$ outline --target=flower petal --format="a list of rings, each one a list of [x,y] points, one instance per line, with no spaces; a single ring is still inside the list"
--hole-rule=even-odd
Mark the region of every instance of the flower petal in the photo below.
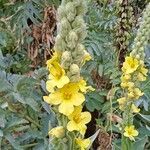
[[[53,80],[48,80],[46,83],[46,87],[47,91],[51,93],[52,92],[54,92],[54,87],[56,86],[56,82]]]
[[[139,134],[137,130],[134,130],[133,132],[133,136],[138,136],[138,134]]]
[[[130,137],[131,136],[127,133],[129,132],[124,132],[124,134],[122,134],[126,137]]]
[[[73,121],[69,121],[67,125],[67,130],[70,131],[78,130],[78,125]]]
[[[76,116],[80,116],[82,110],[82,106],[81,105],[76,107],[75,106],[73,113],[70,115],[68,117],[69,120],[74,120],[72,119]]]
[[[73,105],[78,106],[82,104],[85,100],[85,98],[83,94],[79,93],[74,93],[72,97]]]
[[[88,139],[84,139],[78,138],[77,137],[76,142],[81,148],[82,149],[84,150],[90,146],[91,142],[89,138]]]
[[[56,93],[51,93],[49,96],[49,100],[48,100],[50,104],[57,105],[61,103],[62,99],[61,98],[61,94],[58,92],[54,92]]]
[[[91,120],[91,114],[88,112],[82,112],[81,115],[81,119],[83,124],[86,124],[90,122]]]
[[[58,81],[57,86],[58,88],[62,88],[65,84],[69,83],[69,78],[66,76],[62,76],[60,80]]]
[[[79,132],[83,135],[84,135],[87,128],[85,124],[78,124],[79,130]]]
[[[59,105],[59,112],[67,116],[71,114],[74,110],[73,104],[69,101],[70,102],[64,101]]]

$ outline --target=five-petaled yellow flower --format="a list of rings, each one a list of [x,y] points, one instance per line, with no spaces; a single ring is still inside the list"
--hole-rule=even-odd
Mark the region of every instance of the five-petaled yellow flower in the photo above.
[[[76,138],[76,143],[79,145],[80,149],[81,150],[85,150],[89,147],[91,143],[90,139],[86,139]]]
[[[67,84],[60,89],[59,89],[53,93],[52,92],[49,96],[45,96],[43,97],[46,102],[53,105],[59,105],[58,109],[60,113],[65,114],[63,115],[69,116],[74,110],[74,106],[78,106],[82,104],[85,100],[85,98],[83,94],[79,92],[79,88],[77,83],[69,83]]]
[[[55,62],[54,61],[51,67],[49,67],[50,74],[49,77],[49,79],[46,83],[46,89],[50,92],[54,92],[54,87],[61,88],[66,84],[69,83],[69,78],[66,76],[65,71],[60,65],[59,63]]]
[[[125,74],[129,74],[132,73],[137,70],[137,69],[139,65],[139,61],[137,59],[130,56],[131,57],[127,57],[126,56],[125,61],[123,64],[122,70]]]
[[[138,136],[138,132],[133,125],[129,125],[131,126],[126,126],[124,130],[125,130],[124,135],[124,136],[129,138],[131,140],[135,140],[134,137]]]
[[[49,132],[49,136],[60,138],[64,136],[65,132],[64,128],[62,127],[64,126],[59,126],[57,127],[56,127],[50,130]]]
[[[88,112],[82,112],[82,106],[77,106],[79,107],[75,107],[75,109],[72,114],[68,116],[69,121],[70,120],[67,125],[67,129],[70,131],[74,131],[74,130],[78,131],[83,135],[84,135],[87,128],[86,125],[88,123],[91,121],[91,114]]]

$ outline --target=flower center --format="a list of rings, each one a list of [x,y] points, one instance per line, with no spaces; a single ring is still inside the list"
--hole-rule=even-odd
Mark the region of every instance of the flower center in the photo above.
[[[62,72],[58,72],[55,74],[55,79],[56,77],[58,81],[62,76]]]
[[[132,62],[130,66],[132,67],[130,68],[134,68],[135,66],[134,62]]]
[[[71,99],[72,94],[70,93],[64,92],[63,97],[65,97],[63,98],[67,100]]]
[[[132,130],[128,130],[128,133],[131,137],[132,135]]]
[[[80,116],[74,116],[73,120],[77,123],[79,123],[81,120]]]

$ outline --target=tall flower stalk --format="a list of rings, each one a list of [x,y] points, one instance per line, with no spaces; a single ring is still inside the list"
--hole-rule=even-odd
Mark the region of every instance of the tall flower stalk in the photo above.
[[[134,17],[133,13],[132,2],[128,0],[119,0],[121,1],[116,1],[117,5],[118,13],[117,12],[118,19],[116,29],[116,39],[115,43],[116,47],[119,52],[119,62],[120,68],[122,67],[123,63],[125,60],[125,55],[127,54],[129,45],[129,40],[131,37],[130,33],[134,22]]]
[[[88,90],[93,90],[92,86],[87,86],[86,82],[80,73],[81,68],[85,63],[87,61],[91,59],[91,57],[88,52],[87,53],[83,44],[82,44],[87,34],[86,28],[86,24],[84,22],[83,17],[87,10],[87,0],[63,0],[58,10],[58,23],[57,27],[58,31],[57,33],[56,42],[54,48],[55,53],[51,59],[47,61],[47,67],[49,71],[49,75],[46,84],[46,89],[51,94],[43,97],[44,101],[51,105],[56,114],[58,122],[57,126],[49,131],[50,139],[50,149],[65,150],[88,149],[90,145],[90,139],[84,139],[84,135],[87,127],[86,124],[90,122],[91,118],[91,114],[88,112],[82,112],[83,107],[85,100],[85,95]]]
[[[134,42],[132,50],[130,54],[130,55],[125,58],[125,62],[123,63],[121,81],[121,86],[123,90],[123,97],[122,97],[117,100],[119,104],[119,108],[123,111],[123,115],[122,132],[123,137],[122,140],[122,149],[126,150],[127,149],[131,148],[129,144],[127,145],[125,141],[129,139],[133,141],[134,141],[136,136],[138,136],[138,132],[133,124],[133,119],[134,113],[138,113],[140,110],[135,104],[135,103],[144,93],[141,91],[140,86],[141,82],[146,80],[147,75],[148,71],[145,67],[144,62],[145,52],[144,54],[144,49],[148,42],[150,33],[150,4],[148,4],[143,14],[143,19],[141,22],[139,30],[138,29],[137,35]]]

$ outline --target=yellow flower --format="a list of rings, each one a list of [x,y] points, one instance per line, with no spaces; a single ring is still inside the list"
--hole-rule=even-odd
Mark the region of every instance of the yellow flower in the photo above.
[[[121,81],[123,82],[127,81],[131,79],[131,75],[130,74],[126,74],[121,76]]]
[[[140,81],[145,81],[146,79],[146,78],[142,73],[138,73],[137,75],[137,79]]]
[[[132,125],[129,126],[126,126],[124,130],[125,130],[124,135],[124,136],[129,138],[130,140],[134,140],[134,137],[137,136],[138,136],[138,131],[134,129],[136,128]]]
[[[81,150],[85,150],[90,146],[91,142],[89,138],[87,139],[76,138],[76,143],[79,145]]]
[[[117,101],[119,104],[119,108],[120,110],[124,110],[125,104],[126,106],[127,99],[124,97],[117,99]]]
[[[65,70],[62,68],[61,67],[57,62],[53,62],[53,65],[49,68],[50,72],[49,79],[46,83],[46,89],[50,92],[54,92],[54,87],[62,88],[65,84],[69,83],[69,79],[65,74]]]
[[[74,106],[78,106],[82,104],[85,100],[85,98],[83,94],[79,92],[79,88],[77,83],[69,83],[67,84],[60,89],[59,89],[55,92],[50,94],[49,96],[45,96],[43,97],[46,102],[53,105],[59,105],[59,112],[67,116],[71,114],[74,110]]]
[[[132,89],[127,89],[129,90],[128,97],[131,98],[136,99],[136,100],[140,98],[138,97],[140,97],[145,93],[141,92],[142,91],[138,88],[130,88]]]
[[[123,64],[122,71],[127,74],[134,73],[132,72],[136,71],[139,65],[139,61],[137,59],[130,56],[131,57],[127,57],[125,58],[125,62]]]
[[[137,79],[140,81],[145,81],[146,80],[147,72],[148,74],[148,69],[147,69],[143,67],[142,66],[139,70],[139,73],[137,75]]]
[[[131,91],[127,94],[129,99],[133,99],[135,96],[133,92],[134,91]]]
[[[80,91],[84,93],[85,93],[89,90],[90,91],[94,91],[95,89],[91,86],[87,86],[87,84],[85,80],[81,79],[78,83]]]
[[[140,111],[140,109],[133,104],[132,103],[131,108],[132,112],[135,113],[139,113]]]
[[[72,114],[68,116],[69,121],[70,120],[67,125],[68,132],[69,131],[74,131],[74,130],[78,131],[83,135],[84,135],[87,127],[86,128],[86,124],[90,122],[91,120],[91,114],[88,112],[81,112],[82,110],[82,106],[78,106],[77,108],[76,106]]]
[[[134,87],[134,83],[132,82],[122,82],[121,85],[122,88],[133,88]]]
[[[140,71],[144,76],[147,76],[148,71],[149,70],[144,67],[142,67],[141,66]]]
[[[49,132],[49,136],[60,138],[64,136],[65,132],[64,128],[62,127],[64,126],[59,126],[57,127],[56,127],[50,130]]]
[[[53,54],[52,58],[50,59],[46,62],[47,66],[47,68],[50,68],[53,63],[55,62],[59,62],[60,58],[60,54],[61,56],[60,52],[56,52],[56,50]]]

